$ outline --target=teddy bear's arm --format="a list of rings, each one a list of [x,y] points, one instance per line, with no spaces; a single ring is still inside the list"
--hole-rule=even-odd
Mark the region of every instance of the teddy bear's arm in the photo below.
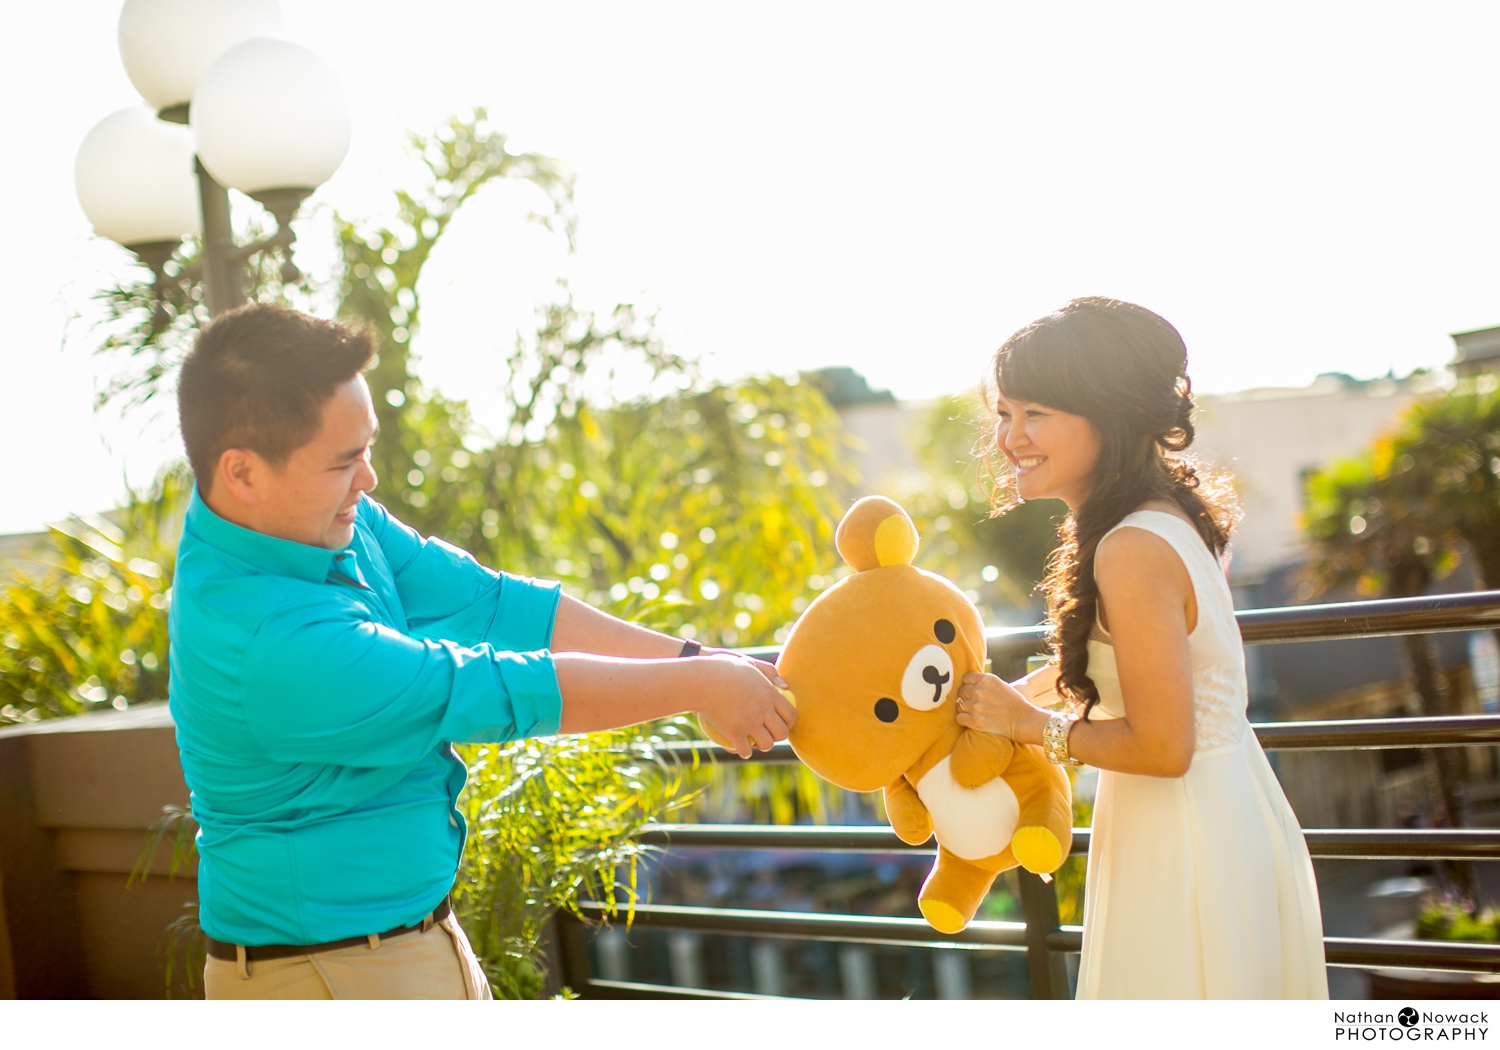
[[[967,728],[957,740],[951,753],[950,770],[956,782],[964,788],[976,788],[1002,776],[1010,764],[1016,747],[1008,738]]]
[[[885,787],[883,793],[888,822],[901,840],[912,845],[918,845],[926,841],[931,836],[933,828],[929,812],[913,787],[903,776]]]

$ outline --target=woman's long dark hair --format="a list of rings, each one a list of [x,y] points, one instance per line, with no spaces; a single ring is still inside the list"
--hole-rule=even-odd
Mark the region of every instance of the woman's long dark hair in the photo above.
[[[1060,663],[1058,691],[1064,698],[1083,703],[1086,716],[1100,697],[1088,670],[1088,640],[1097,618],[1098,590],[1093,573],[1098,542],[1124,517],[1152,499],[1170,501],[1182,509],[1215,556],[1222,555],[1238,516],[1238,506],[1226,481],[1203,486],[1192,460],[1184,454],[1194,439],[1193,403],[1185,345],[1177,329],[1152,311],[1117,299],[1079,298],[1016,332],[995,352],[995,387],[1009,399],[1035,403],[1089,419],[1102,443],[1087,501],[1065,520],[1042,590],[1048,600],[1052,647]],[[994,515],[1001,514],[1019,502],[1013,471],[993,433],[981,452],[995,484],[991,498]]]

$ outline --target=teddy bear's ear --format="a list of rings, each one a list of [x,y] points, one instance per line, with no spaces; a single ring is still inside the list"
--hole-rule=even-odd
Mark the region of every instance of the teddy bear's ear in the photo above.
[[[843,517],[836,534],[836,546],[845,561],[857,571],[911,563],[918,549],[918,535],[910,518],[898,504],[882,496],[868,496],[857,501]]]

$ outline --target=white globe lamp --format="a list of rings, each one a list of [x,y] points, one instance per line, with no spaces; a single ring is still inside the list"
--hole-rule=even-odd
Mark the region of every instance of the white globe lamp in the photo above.
[[[166,246],[168,256],[184,237],[200,233],[198,185],[194,172],[193,136],[187,127],[162,121],[148,107],[134,107],[111,114],[96,125],[82,141],[75,163],[75,186],[80,205],[97,233],[137,252],[146,262],[154,247]]]
[[[202,76],[192,102],[191,117],[200,161],[217,182],[261,199],[267,194],[297,191],[303,197],[332,176],[347,154],[350,138],[350,122],[346,94],[332,70],[312,51],[284,40],[256,39],[238,45],[221,55]]]
[[[158,112],[177,110],[166,115],[185,124],[185,108],[192,99],[201,76],[221,54],[247,39],[277,35],[282,32],[282,14],[277,0],[125,0],[117,27],[121,54],[127,74],[138,91]]]
[[[184,235],[202,235],[201,274],[204,301],[213,317],[244,303],[244,262],[274,252],[282,256],[281,277],[284,285],[301,279],[290,255],[296,238],[290,224],[301,202],[337,170],[349,149],[350,123],[346,95],[334,74],[311,50],[273,37],[283,26],[278,0],[124,0],[118,27],[121,55],[128,74],[150,107],[114,114],[93,130],[80,148],[75,174],[80,202],[98,232],[129,247],[156,272],[159,295],[172,295],[167,272]],[[228,191],[231,187],[254,197],[276,217],[277,230],[249,244],[236,243]],[[156,319],[164,324],[169,312],[158,301]]]

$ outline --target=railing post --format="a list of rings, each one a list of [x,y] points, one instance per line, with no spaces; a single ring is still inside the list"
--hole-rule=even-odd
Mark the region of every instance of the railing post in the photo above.
[[[1058,908],[1055,884],[1018,867],[1017,872],[1026,931],[1027,951],[1033,999],[1070,999],[1066,969],[1062,955],[1051,951],[1048,944],[1049,936],[1060,929]]]
[[[566,985],[576,995],[582,998],[589,997],[590,972],[587,941],[585,937],[585,925],[565,909],[559,909],[549,924],[549,947],[547,952],[549,968],[554,968],[555,976],[549,975],[548,990],[550,995],[555,981],[558,986]]]
[[[565,983],[564,971],[566,965],[565,950],[561,942],[558,917],[555,913],[544,925],[539,938],[538,947],[547,970],[538,998],[549,999],[556,997],[561,991]]]

